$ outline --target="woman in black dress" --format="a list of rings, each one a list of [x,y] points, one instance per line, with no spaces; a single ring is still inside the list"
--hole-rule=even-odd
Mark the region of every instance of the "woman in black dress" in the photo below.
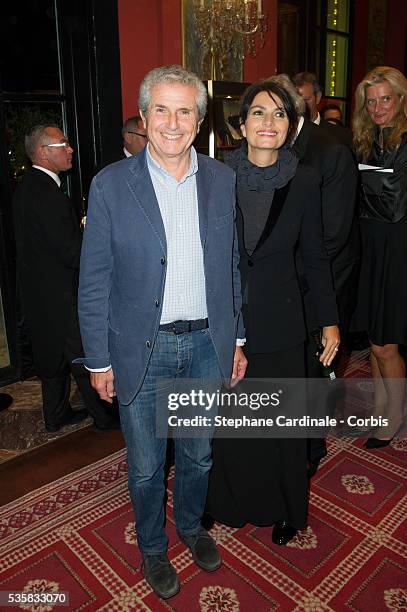
[[[353,123],[355,150],[361,165],[360,223],[362,239],[362,258],[358,300],[354,327],[361,330],[367,330],[371,346],[371,370],[375,385],[375,403],[374,416],[389,418],[389,426],[378,426],[364,445],[371,449],[387,446],[403,422],[404,391],[406,370],[404,360],[399,351],[399,344],[407,345],[407,286],[406,277],[407,255],[407,80],[401,72],[392,67],[378,67],[368,73],[358,86],[355,95],[356,104]],[[388,170],[383,172],[363,169],[363,165]]]
[[[304,270],[317,310],[325,347],[320,359],[325,364],[331,364],[339,344],[336,307],[328,259],[323,245],[319,186],[312,170],[298,165],[298,159],[287,144],[292,141],[296,133],[298,120],[293,100],[284,88],[270,81],[262,81],[250,86],[243,97],[240,114],[242,132],[246,140],[241,148],[232,153],[227,162],[237,173],[237,222],[242,280],[243,312],[247,342],[244,349],[249,361],[247,378],[305,378],[304,347],[306,336],[302,301],[296,268],[296,249],[300,249]],[[305,439],[237,439],[215,438],[207,510],[213,518],[230,525],[241,526],[247,522],[258,525],[274,525],[272,540],[278,544],[285,544],[307,524],[307,475]]]

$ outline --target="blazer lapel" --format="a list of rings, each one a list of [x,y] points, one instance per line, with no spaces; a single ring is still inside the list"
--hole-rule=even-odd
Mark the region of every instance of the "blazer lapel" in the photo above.
[[[299,133],[292,147],[297,154],[300,160],[304,159],[307,149],[308,141],[310,136],[309,121],[305,120]]]
[[[129,188],[138,204],[147,218],[151,226],[159,239],[163,252],[166,253],[167,248],[165,230],[158,202],[156,196],[147,164],[145,148],[140,154],[131,158],[133,163],[130,168],[130,172],[127,176],[127,183]]]
[[[207,233],[208,215],[208,210],[210,190],[212,184],[213,176],[212,172],[205,163],[201,155],[198,155],[198,170],[196,174],[196,181],[198,205],[199,217],[199,225],[201,242],[203,249],[204,247]]]
[[[288,194],[291,183],[291,179],[284,187],[275,190],[272,203],[266,224],[258,242],[253,253],[254,256],[258,251],[270,236],[279,218]]]

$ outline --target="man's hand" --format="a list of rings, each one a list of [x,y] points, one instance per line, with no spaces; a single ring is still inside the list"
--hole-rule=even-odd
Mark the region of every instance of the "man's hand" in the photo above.
[[[248,363],[248,362],[241,347],[236,346],[234,356],[233,367],[231,379],[230,383],[231,387],[235,386],[238,382],[244,378]]]
[[[102,400],[111,403],[113,402],[113,398],[116,394],[114,387],[114,375],[111,367],[107,372],[90,372],[90,381],[92,386],[97,392]]]

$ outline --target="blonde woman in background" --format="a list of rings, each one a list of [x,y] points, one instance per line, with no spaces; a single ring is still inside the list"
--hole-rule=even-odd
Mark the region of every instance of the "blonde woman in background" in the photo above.
[[[375,385],[375,416],[389,417],[389,424],[375,429],[372,436],[365,443],[365,447],[372,449],[388,446],[403,423],[404,388],[406,371],[405,362],[399,351],[399,344],[407,345],[407,286],[406,277],[407,255],[407,79],[398,69],[384,66],[371,70],[357,87],[355,95],[355,109],[353,121],[354,144],[361,171],[360,210],[360,223],[362,239],[362,260],[357,312],[355,317],[356,327],[361,330],[367,330],[371,346],[371,370]],[[379,168],[386,171],[363,169],[363,165]]]

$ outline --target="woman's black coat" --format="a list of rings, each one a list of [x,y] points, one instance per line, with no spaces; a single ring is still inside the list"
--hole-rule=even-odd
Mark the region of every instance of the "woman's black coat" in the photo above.
[[[297,345],[306,340],[306,330],[303,311],[303,304],[296,267],[295,250],[300,249],[306,277],[315,305],[320,326],[337,324],[338,317],[329,261],[323,242],[320,190],[317,178],[311,169],[299,165],[296,174],[286,187],[275,190],[268,221],[254,252],[249,256],[244,247],[244,221],[241,209],[237,206],[237,225],[241,260],[240,265],[246,329],[250,351],[256,353],[268,353]],[[283,205],[274,227],[270,228],[270,219],[273,215],[273,207]]]

